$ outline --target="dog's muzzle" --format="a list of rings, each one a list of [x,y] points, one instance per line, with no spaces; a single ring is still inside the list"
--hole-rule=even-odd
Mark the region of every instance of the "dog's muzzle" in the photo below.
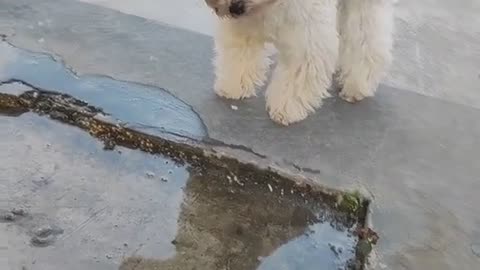
[[[238,16],[242,15],[246,12],[246,8],[245,3],[244,1],[233,1],[230,6],[229,9],[230,14],[233,16]]]

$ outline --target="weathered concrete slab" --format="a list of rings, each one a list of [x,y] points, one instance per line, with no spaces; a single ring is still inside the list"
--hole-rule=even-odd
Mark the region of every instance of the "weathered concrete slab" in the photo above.
[[[403,89],[383,86],[377,97],[354,106],[332,99],[317,114],[301,124],[288,128],[281,128],[272,124],[264,111],[264,100],[260,98],[236,104],[240,110],[231,111],[230,104],[215,97],[212,92],[211,41],[208,36],[164,26],[155,22],[90,5],[64,0],[54,1],[2,0],[0,4],[0,32],[9,35],[8,40],[17,46],[58,55],[78,73],[103,74],[123,80],[138,82],[163,88],[192,107],[205,124],[209,137],[227,144],[242,145],[268,157],[284,168],[290,168],[293,162],[297,168],[310,168],[302,173],[316,178],[319,183],[339,188],[360,186],[370,191],[375,198],[373,218],[374,226],[381,234],[378,269],[476,269],[479,259],[477,250],[480,239],[480,215],[476,207],[478,201],[480,167],[479,158],[480,138],[478,78],[479,44],[478,1],[451,2],[447,1],[401,1],[397,17],[400,21],[397,39],[397,63],[390,76],[389,84]],[[432,98],[417,93],[427,94],[436,97]],[[222,151],[231,151],[227,146]]]

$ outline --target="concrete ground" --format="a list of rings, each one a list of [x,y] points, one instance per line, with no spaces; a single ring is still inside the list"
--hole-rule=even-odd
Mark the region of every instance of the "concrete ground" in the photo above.
[[[480,2],[475,0],[453,1],[445,0],[397,1],[395,64],[376,97],[356,105],[348,105],[334,97],[313,116],[300,124],[287,128],[278,127],[271,122],[265,112],[263,98],[233,103],[221,100],[214,96],[211,89],[213,77],[210,61],[212,54],[212,22],[208,11],[201,7],[201,0],[165,1],[141,0],[131,1],[0,0],[0,31],[13,46],[37,52],[45,52],[62,61],[79,75],[86,74],[102,75],[165,89],[183,103],[199,117],[204,133],[197,134],[219,143],[217,149],[241,156],[253,152],[258,154],[254,157],[247,157],[313,178],[321,185],[343,189],[360,188],[368,191],[374,199],[372,221],[381,238],[376,250],[378,262],[373,269],[477,269],[480,261],[480,214],[478,210],[480,186],[480,92]],[[170,124],[142,118],[141,127],[170,128]],[[0,63],[15,63],[15,53],[0,53]],[[187,125],[174,133],[192,134]],[[39,83],[55,79],[44,77],[40,80],[26,76]],[[139,89],[139,96],[152,95],[144,93],[145,89]],[[231,104],[238,106],[238,110],[231,110]],[[0,75],[6,69],[0,64]]]

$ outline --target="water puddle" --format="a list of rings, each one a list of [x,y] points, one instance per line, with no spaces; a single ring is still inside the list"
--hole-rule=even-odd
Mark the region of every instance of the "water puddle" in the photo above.
[[[147,131],[152,134],[161,134],[166,131],[185,136],[200,139],[207,135],[206,129],[197,114],[186,104],[163,89],[132,83],[123,82],[100,76],[78,76],[69,70],[61,63],[56,61],[49,55],[33,53],[15,48],[5,42],[0,42],[0,82],[13,82],[20,81],[28,85],[32,85],[38,88],[69,94],[77,98],[100,107],[116,119],[121,120],[124,125]]]
[[[299,184],[272,171],[261,170],[250,164],[244,164],[234,159],[208,154],[200,146],[171,140],[141,132],[137,125],[163,128],[191,136],[205,136],[201,122],[187,106],[169,94],[158,89],[123,83],[100,77],[77,78],[49,57],[30,54],[2,44],[0,51],[10,50],[16,58],[3,65],[0,74],[12,83],[0,85],[0,159],[1,183],[8,203],[0,206],[0,235],[9,238],[8,249],[11,269],[119,269],[124,270],[183,269],[259,269],[361,269],[364,258],[360,249],[372,235],[358,233],[358,229],[363,228],[367,204],[355,195]],[[111,113],[129,125],[118,125],[97,116]],[[141,113],[153,110],[152,116]]]

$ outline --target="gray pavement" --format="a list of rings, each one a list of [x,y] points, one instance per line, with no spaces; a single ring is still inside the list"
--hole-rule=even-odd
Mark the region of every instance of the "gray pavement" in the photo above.
[[[321,185],[343,189],[360,188],[369,192],[374,199],[372,217],[374,227],[382,238],[377,249],[376,269],[477,269],[480,262],[478,251],[480,243],[480,214],[478,210],[480,186],[480,95],[478,86],[480,82],[480,2],[472,0],[459,1],[437,0],[421,1],[405,0],[398,2],[395,64],[376,97],[356,105],[350,105],[334,98],[313,116],[300,124],[287,128],[278,127],[268,119],[262,98],[233,103],[240,108],[232,111],[231,104],[215,97],[211,89],[213,77],[210,59],[212,55],[211,24],[206,11],[194,7],[196,2],[179,1],[177,6],[170,1],[144,1],[144,8],[138,8],[140,1],[130,4],[125,1],[96,1],[104,7],[69,0],[0,0],[0,33],[7,35],[8,42],[20,48],[51,54],[62,60],[78,74],[97,74],[165,89],[192,108],[202,121],[208,138],[225,143],[218,150],[266,163],[313,178]],[[252,157],[227,145],[243,146],[269,158]],[[1,63],[15,61],[13,54],[0,53],[0,76],[3,72]],[[184,13],[187,19],[178,19]]]

